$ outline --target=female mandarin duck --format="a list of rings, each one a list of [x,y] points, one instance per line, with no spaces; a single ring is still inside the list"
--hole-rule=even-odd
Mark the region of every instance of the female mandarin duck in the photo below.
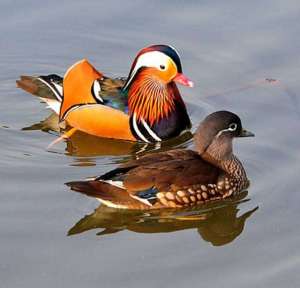
[[[185,206],[190,206],[214,200],[222,199],[238,193],[249,186],[249,182],[242,164],[232,152],[232,140],[236,137],[245,137],[255,135],[243,129],[240,118],[236,115],[227,111],[220,111],[208,115],[199,126],[194,137],[196,151],[179,149],[150,154],[129,162],[114,170],[92,180],[70,182],[66,184],[72,189],[97,198],[104,204],[111,207],[129,209],[141,209],[178,208]]]
[[[176,50],[170,46],[162,45],[154,45],[142,49],[136,56],[127,79],[114,79],[108,78],[98,71],[86,60],[79,61],[70,67],[63,78],[57,75],[52,75],[36,77],[23,76],[17,81],[17,85],[27,91],[40,97],[58,114],[61,121],[66,121],[70,126],[87,133],[97,136],[135,141],[153,142],[165,140],[179,135],[185,130],[189,129],[191,125],[185,106],[175,82],[191,87],[194,83],[182,74],[182,68],[179,56]]]

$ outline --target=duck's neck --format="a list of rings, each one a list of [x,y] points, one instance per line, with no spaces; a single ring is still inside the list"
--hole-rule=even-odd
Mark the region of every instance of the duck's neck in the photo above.
[[[144,120],[151,126],[163,119],[169,117],[172,112],[176,110],[176,105],[182,105],[185,110],[185,106],[175,83],[171,82],[167,84],[161,81],[154,76],[146,73],[141,72],[131,84],[128,90],[128,104],[129,112],[132,116],[134,113],[138,121]]]
[[[201,154],[202,158],[209,162],[218,167],[230,176],[239,180],[243,180],[248,179],[244,168],[242,164],[236,156],[232,152],[232,142],[221,141],[217,141],[213,142],[203,154]]]

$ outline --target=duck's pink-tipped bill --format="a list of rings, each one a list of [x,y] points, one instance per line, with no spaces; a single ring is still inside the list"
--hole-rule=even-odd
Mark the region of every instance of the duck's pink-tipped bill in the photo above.
[[[177,73],[177,74],[173,80],[178,83],[182,85],[190,87],[194,87],[194,83],[183,74],[181,73]]]

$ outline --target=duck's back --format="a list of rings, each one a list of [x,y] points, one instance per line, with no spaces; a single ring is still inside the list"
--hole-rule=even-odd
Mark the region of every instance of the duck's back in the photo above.
[[[220,169],[205,161],[195,151],[178,149],[154,154],[149,154],[138,160],[132,161],[122,167],[125,168],[131,168],[124,176],[124,185],[128,190],[135,191],[141,190],[144,186],[149,188],[154,187],[161,191],[175,191],[183,187],[199,184],[216,183],[220,173]]]

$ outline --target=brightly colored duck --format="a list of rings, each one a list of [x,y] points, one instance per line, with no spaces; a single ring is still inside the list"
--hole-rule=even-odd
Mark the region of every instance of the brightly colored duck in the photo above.
[[[192,126],[184,103],[175,82],[186,86],[193,87],[193,83],[183,74],[180,58],[177,52],[173,47],[165,45],[152,45],[141,50],[137,55],[133,63],[127,79],[121,78],[116,79],[108,78],[98,71],[85,59],[76,63],[68,69],[63,78],[54,74],[39,77],[23,76],[17,82],[17,86],[39,97],[45,102],[59,115],[60,121],[64,121],[75,130],[79,130],[95,136],[133,141],[156,142],[168,139],[179,135]]]

